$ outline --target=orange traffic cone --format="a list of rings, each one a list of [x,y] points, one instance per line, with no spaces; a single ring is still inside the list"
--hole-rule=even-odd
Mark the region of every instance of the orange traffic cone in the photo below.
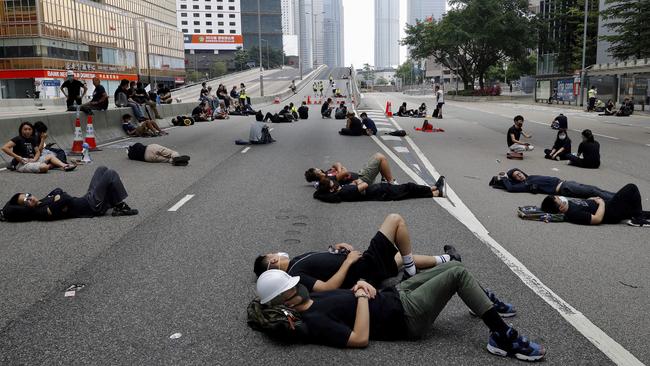
[[[391,109],[392,105],[390,101],[387,101],[386,105],[386,109],[385,113],[387,117],[392,117],[393,115]]]
[[[308,105],[311,105],[312,104],[311,100],[310,95],[308,95],[307,102]]]
[[[96,150],[97,148],[94,132],[93,121],[93,116],[88,114],[87,119],[86,134],[85,139],[85,143],[87,143],[90,150]]]
[[[75,127],[73,145],[72,144],[71,154],[80,155],[83,153],[83,139],[80,124],[80,120],[78,114],[75,123]]]
[[[274,104],[280,104],[281,101],[279,97],[275,97],[274,102]]]

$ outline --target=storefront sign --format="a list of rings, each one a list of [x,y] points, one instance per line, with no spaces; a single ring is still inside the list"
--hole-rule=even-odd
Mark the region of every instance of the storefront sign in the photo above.
[[[185,43],[213,44],[243,44],[243,35],[229,35],[221,34],[217,35],[205,34],[194,34],[190,36],[185,36]]]
[[[18,79],[41,78],[46,78],[65,79],[67,74],[67,70],[0,70],[0,79]],[[101,80],[119,80],[126,79],[132,81],[137,81],[137,75],[133,74],[118,74],[98,72],[81,72],[75,71],[75,77],[78,79],[90,79],[97,77]]]
[[[57,87],[61,85],[61,81],[59,80],[44,80],[43,79],[42,84],[44,87]]]

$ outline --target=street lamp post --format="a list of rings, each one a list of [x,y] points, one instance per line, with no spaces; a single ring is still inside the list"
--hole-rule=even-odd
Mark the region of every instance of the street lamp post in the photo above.
[[[585,73],[586,51],[587,31],[588,9],[588,0],[583,0],[585,1],[584,12],[583,38],[582,61],[581,66],[580,89],[580,105],[583,106],[584,98],[584,92],[583,92],[585,85]]]
[[[258,10],[257,14],[258,22],[258,49],[259,53],[260,69],[260,95],[264,97],[263,78],[262,55],[261,45],[262,41],[261,36],[261,23],[260,4],[260,0],[257,0],[257,6]]]
[[[261,41],[266,42],[266,46],[267,60],[267,68],[269,69],[271,68],[269,52],[269,41],[265,39],[261,39]],[[261,64],[261,59],[260,62]]]

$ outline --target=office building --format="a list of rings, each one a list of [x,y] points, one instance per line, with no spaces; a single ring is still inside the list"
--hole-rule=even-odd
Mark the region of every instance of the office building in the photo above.
[[[157,81],[172,85],[184,82],[183,37],[176,27],[175,0],[161,0],[156,2],[127,0],[105,0],[100,2],[76,0],[23,0],[19,1],[0,1],[0,98],[25,97],[26,92],[38,91],[43,98],[61,96],[59,88],[65,77],[66,70],[74,70],[77,77],[86,83],[92,92],[93,87],[89,80],[98,76],[107,90],[115,89],[120,79]]]
[[[399,34],[400,30],[399,19],[400,10],[399,5],[399,0],[375,0],[375,31],[374,54],[375,68],[381,69],[385,68],[396,67],[399,65],[399,51],[400,47],[399,40]]]
[[[440,20],[446,11],[446,0],[408,0],[407,7],[407,24],[415,25],[417,20],[424,21],[429,19]]]
[[[282,11],[281,0],[241,0],[241,11],[243,44],[245,49],[258,46],[258,2],[260,5],[260,16],[261,28],[262,48],[269,47],[276,50],[282,50],[283,46]]]
[[[324,39],[323,49],[324,53],[323,63],[331,67],[344,67],[344,14],[342,0],[324,0],[324,21],[323,25]]]

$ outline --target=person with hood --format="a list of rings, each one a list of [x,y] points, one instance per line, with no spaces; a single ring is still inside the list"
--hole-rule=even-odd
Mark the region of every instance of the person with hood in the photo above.
[[[565,130],[565,132],[568,128],[568,120],[566,116],[564,114],[560,113],[559,115],[555,117],[551,123],[551,128],[557,130]]]
[[[583,140],[580,144],[577,151],[577,155],[572,154],[568,156],[569,164],[575,166],[583,168],[596,169],[600,167],[600,144],[594,139],[592,131],[588,129],[584,129],[581,134]]]
[[[571,140],[568,136],[566,129],[560,129],[557,134],[557,136],[552,148],[548,149],[544,149],[545,157],[546,159],[555,160],[568,160],[571,153]]]
[[[117,172],[101,165],[95,171],[86,194],[81,197],[73,197],[60,188],[56,188],[45,197],[40,199],[28,192],[14,194],[1,211],[4,220],[17,222],[34,220],[47,221],[74,218],[85,218],[102,216],[112,207],[112,216],[123,216],[138,215],[138,210],[130,208],[124,200],[127,198],[128,194]]]
[[[615,193],[607,191],[595,186],[579,183],[574,181],[564,180],[557,177],[538,175],[529,175],[518,168],[514,168],[505,173],[500,173],[492,179],[491,184],[492,188],[500,188],[512,193],[523,192],[537,194],[558,195],[576,198],[584,198],[599,197],[607,200],[613,197]]]
[[[324,202],[333,203],[363,201],[395,201],[418,198],[444,198],[446,189],[444,176],[440,176],[434,186],[419,185],[411,182],[403,184],[377,183],[369,184],[361,180],[356,180],[349,184],[341,185],[336,181],[332,180],[328,177],[321,177],[316,192],[314,192],[313,197]]]

